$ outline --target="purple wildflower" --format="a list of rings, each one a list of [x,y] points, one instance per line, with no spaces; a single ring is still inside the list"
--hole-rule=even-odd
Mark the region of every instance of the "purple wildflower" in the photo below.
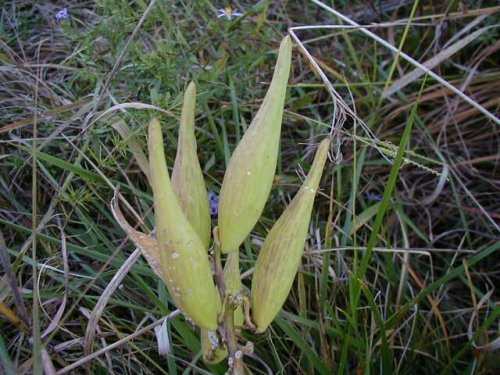
[[[67,8],[62,8],[62,9],[58,11],[55,15],[56,20],[61,21],[69,18],[69,16]]]
[[[210,212],[211,216],[214,216],[218,215],[219,197],[217,194],[211,191],[209,191],[208,194],[208,198],[210,206]]]
[[[368,192],[365,192],[365,195],[368,200],[374,202],[380,202],[382,199],[382,195],[379,193],[370,191],[366,191]]]

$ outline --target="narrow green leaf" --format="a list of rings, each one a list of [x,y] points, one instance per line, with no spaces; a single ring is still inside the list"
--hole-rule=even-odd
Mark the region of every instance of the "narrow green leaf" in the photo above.
[[[312,364],[319,374],[330,375],[330,371],[322,362],[320,358],[311,348],[308,342],[290,325],[286,321],[280,317],[277,317],[275,320],[279,327],[283,330],[285,334],[302,352],[308,359]]]
[[[86,180],[93,182],[102,182],[103,180],[99,175],[92,172],[79,166],[72,164],[66,161],[50,155],[40,151],[36,151],[39,160],[45,161],[53,165],[73,173],[81,177]],[[31,150],[23,146],[17,146],[21,149],[31,154]]]

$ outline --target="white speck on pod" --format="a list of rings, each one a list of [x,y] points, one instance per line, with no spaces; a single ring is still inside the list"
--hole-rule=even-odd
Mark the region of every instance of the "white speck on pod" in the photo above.
[[[314,188],[307,186],[306,185],[303,189],[304,191],[308,191],[314,194],[316,191]]]
[[[216,350],[219,346],[219,339],[218,339],[216,331],[208,331],[208,336],[211,346],[211,348],[212,350]]]

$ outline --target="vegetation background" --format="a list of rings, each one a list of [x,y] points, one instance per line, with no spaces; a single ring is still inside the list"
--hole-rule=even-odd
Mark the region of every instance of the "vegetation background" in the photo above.
[[[283,311],[264,335],[243,335],[255,345],[254,357],[245,360],[256,374],[396,373],[401,374],[499,374],[499,219],[500,193],[499,124],[500,86],[498,26],[499,7],[497,1],[336,1],[325,3],[359,24],[385,23],[369,30],[419,61],[429,63],[433,71],[471,98],[475,106],[461,99],[433,78],[412,74],[416,67],[355,28],[295,30],[297,35],[338,93],[335,102],[303,49],[295,48],[282,132],[280,161],[272,193],[262,218],[241,251],[243,273],[251,269],[267,231],[296,192],[317,143],[331,131],[334,109],[342,100],[357,116],[336,117],[338,153],[324,172],[301,268]],[[0,231],[1,276],[0,281],[0,372],[10,374],[42,369],[48,373],[187,374],[224,374],[226,365],[207,367],[201,360],[198,333],[180,316],[153,330],[174,309],[166,289],[135,250],[109,212],[115,186],[130,204],[127,217],[145,232],[153,229],[151,191],[140,167],[140,150],[144,151],[148,120],[156,112],[163,122],[170,167],[173,162],[182,94],[190,79],[197,82],[197,133],[199,156],[209,190],[217,193],[232,150],[256,111],[270,81],[279,42],[291,26],[347,24],[315,1],[179,1],[157,0],[42,1],[3,1],[0,13]],[[169,346],[166,354],[159,354],[156,332]]]

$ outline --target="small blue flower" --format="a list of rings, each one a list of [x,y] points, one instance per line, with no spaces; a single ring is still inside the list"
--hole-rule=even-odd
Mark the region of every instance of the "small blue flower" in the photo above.
[[[58,11],[55,15],[56,20],[61,21],[69,18],[69,16],[67,8],[62,8],[62,9]]]
[[[382,200],[382,196],[380,193],[368,191],[364,193],[366,194],[365,195],[368,200],[374,202],[379,202]]]
[[[219,198],[217,194],[211,191],[209,191],[208,194],[208,198],[210,206],[210,212],[211,216],[215,216],[218,215]]]
[[[338,283],[347,284],[348,280],[348,276],[347,275],[343,275],[345,276],[336,277],[336,280]]]

